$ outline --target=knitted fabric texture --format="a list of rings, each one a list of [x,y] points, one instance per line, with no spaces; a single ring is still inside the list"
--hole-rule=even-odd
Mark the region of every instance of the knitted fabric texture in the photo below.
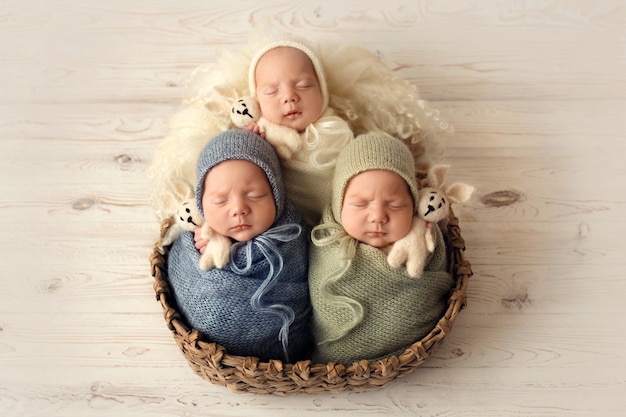
[[[323,103],[322,112],[327,108],[329,101],[329,96],[325,73],[321,62],[313,46],[307,40],[294,38],[286,38],[272,41],[260,49],[252,58],[249,69],[248,79],[250,95],[256,97],[256,78],[255,73],[258,62],[266,53],[273,49],[280,47],[289,47],[297,49],[306,54],[311,61],[318,79],[322,95]]]
[[[351,363],[363,359],[376,359],[393,353],[408,346],[426,335],[433,329],[446,306],[448,296],[455,283],[446,269],[446,254],[442,233],[437,225],[432,225],[436,246],[427,260],[425,270],[419,278],[410,278],[404,268],[393,268],[388,265],[385,252],[371,246],[357,242],[346,234],[341,225],[335,222],[330,207],[324,212],[323,223],[326,227],[318,231],[310,252],[309,279],[310,293],[313,309],[313,336],[317,345],[313,360],[320,363],[335,362]],[[345,303],[336,302],[340,298],[348,298],[359,304],[363,311],[363,319],[344,335],[346,327],[351,327],[354,313]],[[340,279],[330,285],[329,289],[332,295],[323,294],[321,290],[330,276],[341,273]],[[348,261],[345,256],[353,256]]]
[[[168,278],[180,311],[192,327],[203,333],[208,339],[224,346],[232,355],[255,356],[263,360],[278,359],[289,362],[307,357],[311,339],[309,323],[310,317],[310,305],[307,281],[308,257],[308,239],[302,218],[291,203],[285,200],[278,160],[271,146],[259,136],[244,130],[231,130],[218,135],[207,144],[200,157],[198,164],[197,204],[200,210],[204,179],[211,168],[225,160],[240,159],[253,162],[265,172],[273,192],[277,214],[274,222],[268,230],[248,241],[235,243],[232,247],[230,262],[222,269],[201,270],[199,266],[200,254],[195,247],[192,232],[183,232],[173,244],[168,257]]]
[[[194,245],[193,233],[184,231],[173,244],[168,257],[168,279],[180,312],[192,328],[196,329],[205,335],[208,340],[224,346],[230,354],[241,356],[255,356],[264,361],[275,359],[291,362],[307,358],[310,352],[311,341],[310,320],[310,305],[307,281],[307,234],[294,228],[301,218],[288,203],[281,219],[270,229],[243,246],[233,247],[231,262],[222,269],[200,270],[198,266],[200,255]],[[273,283],[258,300],[264,308],[255,308],[252,303],[255,296],[266,281],[267,276],[273,272],[277,273]],[[279,313],[286,311],[285,306],[293,312],[286,335],[283,317]],[[272,314],[266,307],[282,306]],[[273,247],[276,252],[266,256],[268,247]],[[282,259],[282,269],[277,258],[278,253]]]
[[[401,176],[408,185],[416,206],[418,199],[418,188],[415,175],[415,166],[413,157],[406,144],[399,140],[378,132],[371,132],[366,134],[360,135],[348,144],[338,157],[332,185],[332,210],[336,221],[340,223],[342,203],[346,187],[349,180],[360,173],[371,170],[389,170]]]

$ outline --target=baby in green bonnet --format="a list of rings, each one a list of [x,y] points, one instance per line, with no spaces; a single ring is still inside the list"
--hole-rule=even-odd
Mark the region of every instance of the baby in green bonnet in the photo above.
[[[426,255],[423,272],[416,277],[408,273],[406,266],[394,267],[389,264],[388,255],[394,244],[409,234],[415,220],[418,197],[414,160],[410,151],[402,141],[383,134],[371,132],[358,137],[347,145],[339,155],[333,179],[331,202],[324,210],[321,222],[312,231],[309,270],[309,286],[313,310],[313,331],[316,347],[313,358],[317,362],[338,362],[349,363],[363,359],[371,360],[396,353],[422,338],[433,329],[447,304],[447,297],[455,282],[446,269],[446,250],[441,231],[435,223],[432,227],[434,250]]]

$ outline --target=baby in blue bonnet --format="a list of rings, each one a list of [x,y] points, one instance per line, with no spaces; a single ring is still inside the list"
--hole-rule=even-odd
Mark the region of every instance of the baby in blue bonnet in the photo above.
[[[230,259],[223,268],[214,267],[204,271],[200,266],[200,253],[194,242],[194,233],[184,231],[173,244],[168,257],[168,278],[179,310],[191,326],[204,334],[208,340],[223,345],[230,354],[241,356],[254,356],[265,362],[273,358],[292,363],[309,357],[311,343],[310,322],[311,309],[308,288],[308,239],[305,224],[301,216],[286,198],[279,162],[273,147],[255,133],[240,129],[233,129],[220,134],[208,142],[198,160],[196,203],[206,222],[217,234],[231,238]]]

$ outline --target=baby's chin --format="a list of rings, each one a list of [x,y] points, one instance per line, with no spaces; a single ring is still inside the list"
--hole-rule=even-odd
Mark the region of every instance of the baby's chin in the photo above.
[[[306,128],[309,125],[304,123],[299,123],[298,121],[292,122],[290,121],[282,124],[285,126],[297,131],[298,133],[302,133]]]
[[[383,249],[392,244],[388,239],[376,238],[366,237],[362,237],[359,241],[375,248],[379,249]]]
[[[257,236],[260,233],[256,230],[252,228],[250,228],[250,229],[238,231],[229,231],[227,236],[232,239],[238,242],[241,242],[250,240]]]
[[[303,132],[308,126],[317,120],[310,117],[309,118],[306,114],[302,113],[298,115],[286,117],[283,119],[281,124],[295,130],[299,133]]]

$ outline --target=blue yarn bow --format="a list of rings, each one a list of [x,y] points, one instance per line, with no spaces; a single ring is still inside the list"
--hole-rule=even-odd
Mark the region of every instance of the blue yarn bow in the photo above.
[[[302,232],[302,226],[295,223],[280,225],[270,229],[250,240],[233,244],[231,252],[231,269],[237,274],[242,275],[247,273],[252,268],[253,258],[252,252],[254,247],[258,248],[269,263],[269,271],[267,276],[252,296],[250,302],[251,306],[257,311],[278,315],[281,319],[283,324],[279,332],[279,338],[286,359],[289,363],[288,344],[289,327],[295,318],[295,313],[291,307],[281,304],[273,304],[269,306],[263,306],[261,298],[272,289],[277,282],[277,278],[283,270],[284,260],[274,241],[283,242],[289,242],[300,236]],[[245,265],[242,269],[235,264],[234,257],[241,251],[245,256]]]

